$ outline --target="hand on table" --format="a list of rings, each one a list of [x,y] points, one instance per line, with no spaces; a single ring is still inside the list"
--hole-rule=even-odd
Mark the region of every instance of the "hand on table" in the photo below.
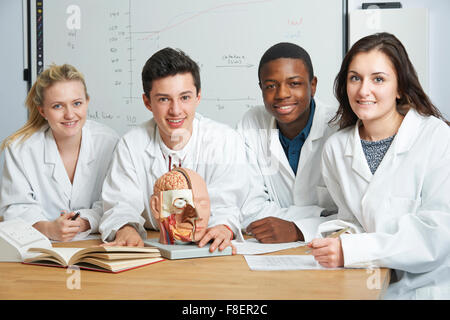
[[[142,239],[137,231],[133,226],[129,225],[125,225],[116,232],[115,240],[111,242],[107,242],[100,245],[103,246],[126,246],[143,247],[144,243]]]
[[[247,227],[246,231],[251,234],[259,241],[262,243],[280,243],[287,242],[304,241],[303,235],[296,225],[292,222],[284,220],[274,217],[267,217],[253,222]]]
[[[236,254],[236,249],[231,242],[233,234],[231,230],[230,230],[224,225],[218,225],[207,229],[205,234],[202,238],[198,243],[199,248],[205,246],[209,241],[214,240],[210,246],[210,252],[214,252],[218,248],[222,252],[226,247],[231,246],[232,248],[232,254]]]

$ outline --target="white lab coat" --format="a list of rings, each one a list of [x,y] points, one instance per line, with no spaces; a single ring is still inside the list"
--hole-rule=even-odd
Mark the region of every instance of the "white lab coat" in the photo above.
[[[338,128],[329,126],[328,122],[334,115],[336,110],[316,101],[316,106],[311,130],[301,150],[298,166],[297,175],[295,175],[289,163],[279,139],[279,131],[274,117],[266,111],[264,106],[254,107],[247,112],[237,126],[237,130],[245,140],[248,159],[250,165],[255,192],[262,187],[262,195],[269,203],[264,206],[259,206],[260,210],[256,210],[251,206],[247,206],[243,209],[241,227],[246,228],[250,223],[268,216],[273,216],[294,222],[302,232],[306,241],[312,240],[317,234],[318,225],[330,218],[320,217],[321,213],[325,210],[329,213],[337,210],[324,184],[320,170],[320,163],[323,146],[327,138],[337,130]]]
[[[395,270],[398,281],[390,285],[385,296],[386,299],[450,299],[450,129],[444,122],[433,117],[422,117],[412,108],[405,117],[397,134],[374,175],[372,175],[362,149],[357,125],[339,131],[328,140],[324,148],[322,165],[325,183],[339,209],[338,218],[354,226],[354,231],[363,233],[341,235],[345,267],[387,267]],[[320,231],[331,228],[332,223],[340,221],[329,221],[320,226]]]
[[[0,196],[0,214],[7,220],[19,217],[32,225],[39,221],[52,221],[59,217],[62,210],[73,211],[80,211],[80,216],[88,220],[91,227],[90,232],[97,232],[102,210],[100,198],[102,185],[107,172],[112,154],[119,137],[113,130],[102,124],[87,120],[82,129],[82,139],[73,185],[69,179],[55,142],[51,129],[46,125],[21,144],[18,139],[5,149],[5,161]]]
[[[118,229],[128,223],[134,225],[143,239],[147,238],[145,229],[159,230],[159,225],[152,215],[149,201],[152,194],[155,181],[169,170],[167,159],[163,152],[172,152],[162,143],[156,122],[153,118],[125,134],[119,142],[112,162],[111,171],[105,180],[102,196],[104,203],[104,213],[100,226],[103,241],[109,241],[113,240]],[[220,224],[224,224],[230,227],[238,240],[242,239],[239,226],[239,219],[240,209],[246,198],[249,187],[245,162],[245,151],[239,135],[229,127],[196,114],[193,123],[193,131],[188,143],[181,151],[173,152],[175,157],[182,152],[181,161],[174,161],[177,166],[185,167],[197,172],[206,182],[211,203],[211,214],[208,226],[212,227]]]

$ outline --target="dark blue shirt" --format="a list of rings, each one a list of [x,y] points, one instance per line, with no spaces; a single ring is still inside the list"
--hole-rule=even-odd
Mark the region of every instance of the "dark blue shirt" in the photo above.
[[[300,155],[302,147],[308,136],[310,132],[312,125],[315,109],[315,103],[314,99],[311,99],[310,108],[310,113],[308,121],[306,125],[302,131],[295,137],[291,140],[284,136],[279,129],[279,137],[280,141],[285,153],[291,167],[295,175],[296,175]]]

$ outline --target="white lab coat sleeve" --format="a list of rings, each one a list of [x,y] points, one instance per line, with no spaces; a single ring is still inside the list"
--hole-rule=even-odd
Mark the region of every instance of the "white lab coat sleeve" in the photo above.
[[[364,230],[355,217],[345,200],[345,198],[340,185],[340,180],[336,175],[338,168],[335,159],[340,156],[334,154],[329,142],[329,140],[325,145],[322,154],[321,169],[324,182],[333,200],[337,207],[337,214],[332,216],[337,221],[333,224],[331,219],[325,223],[326,227],[324,229],[321,225],[318,231],[321,236],[323,231],[323,233],[332,231],[332,225],[336,225],[336,230],[343,229],[342,224],[339,220],[345,221],[345,225],[351,228],[354,233],[359,233],[364,232]]]
[[[102,215],[103,211],[102,201],[100,199],[99,201],[95,201],[90,209],[84,209],[76,210],[80,212],[80,217],[87,220],[89,223],[91,228],[85,232],[87,234],[92,233],[96,233],[98,232],[100,220]]]
[[[414,273],[421,273],[430,271],[444,263],[450,253],[450,199],[448,195],[450,188],[450,145],[448,141],[446,146],[442,144],[439,148],[446,150],[436,158],[435,164],[428,163],[423,185],[421,204],[415,212],[407,212],[389,221],[391,233],[381,232],[350,234],[344,234],[340,236],[343,250],[345,267],[364,267],[371,266],[386,267]],[[343,214],[344,220],[349,217],[349,210],[343,199],[338,182],[332,177],[332,173],[336,172],[337,168],[328,152],[324,151],[323,157],[324,173],[324,179],[331,193],[339,208],[339,215]]]
[[[206,156],[209,163],[205,164],[206,179],[210,198],[211,208],[211,214],[208,227],[224,224],[231,228],[234,234],[236,240],[243,241],[241,230],[240,219],[241,208],[248,192],[248,175],[245,164],[245,156],[241,141],[235,131],[230,129],[229,132],[220,133],[226,136],[224,144],[219,153],[216,148],[205,148],[212,153]],[[221,140],[217,139],[207,139],[212,143]]]
[[[300,219],[293,221],[302,233],[304,238],[304,242],[309,242],[318,237],[319,235],[319,227],[325,223],[325,222],[330,221],[336,218],[337,214],[332,214],[328,216],[323,216],[307,218]],[[305,207],[300,207],[298,208],[302,209]]]
[[[422,203],[416,212],[405,214],[392,221],[396,226],[396,232],[392,234],[380,233],[370,233],[354,235],[341,235],[345,266],[355,266],[367,264],[401,270],[413,273],[422,273],[430,271],[445,263],[450,253],[450,200],[449,196],[450,184],[450,152],[445,157],[440,160],[438,165],[432,168],[426,175],[422,192]]]
[[[86,231],[85,234],[94,233],[99,233],[99,228],[100,222],[103,215],[103,202],[101,196],[101,192],[100,194],[99,200],[93,202],[91,208],[88,208],[79,210],[81,217],[88,220],[91,226],[90,230]],[[111,171],[111,159],[114,154],[114,151],[116,147],[119,139],[117,136],[114,136],[113,144],[114,149],[108,149],[108,152],[104,152],[102,155],[102,159],[104,159],[104,164],[108,164],[106,173]],[[106,179],[106,176],[103,178]]]
[[[24,164],[19,153],[19,150],[10,146],[5,149],[4,155],[5,163],[4,161],[3,175],[0,196],[0,215],[4,216],[5,220],[20,218],[32,225],[40,221],[45,221],[49,220],[45,216],[41,204],[36,200],[36,196],[28,178]]]
[[[295,206],[293,205],[280,211],[279,218],[294,222],[304,236],[304,241],[307,243],[318,236],[318,229],[320,225],[326,222],[337,218],[337,209],[332,199],[330,194],[325,186],[315,186],[315,189],[309,192],[317,192],[318,196],[318,205],[300,206]]]
[[[88,220],[91,228],[83,233],[83,234],[87,235],[91,233],[99,233],[99,228],[100,222],[103,215],[103,202],[100,194],[100,199],[93,202],[91,208],[82,209],[78,210],[80,213],[81,218]],[[108,168],[107,172],[110,172],[111,168],[111,163],[110,159],[112,154],[108,153],[108,158],[104,160],[108,160]],[[115,144],[117,144],[117,139]]]
[[[141,215],[144,209],[144,205],[141,188],[139,184],[138,173],[131,157],[130,150],[124,139],[121,139],[116,148],[112,161],[110,170],[103,184],[102,193],[103,209],[104,213],[101,219],[99,229],[103,241],[111,241],[115,239],[116,232],[124,225],[129,224],[135,227],[143,239],[146,239],[146,232],[144,226],[145,219]]]
[[[235,239],[239,240],[243,240],[240,228],[239,216],[240,212],[239,206],[242,190],[238,184],[238,181],[242,181],[242,175],[238,176],[241,170],[236,166],[224,168],[218,167],[212,170],[215,177],[208,185],[208,189],[211,203],[211,215],[209,220],[208,227],[212,227],[223,224],[231,228],[233,232]]]
[[[256,153],[251,148],[246,142],[245,144],[246,158],[247,160],[246,171],[248,171],[250,188],[249,193],[242,209],[241,218],[241,226],[244,231],[252,222],[268,217],[275,217],[295,223],[302,233],[306,242],[312,240],[317,235],[317,226],[331,218],[320,217],[325,208],[317,206],[303,206],[301,207],[292,205],[286,208],[282,208],[275,202],[270,199],[267,188],[265,184],[262,171],[258,164]],[[238,131],[244,139],[242,128],[238,127]]]
[[[257,176],[251,176],[251,186],[249,189],[249,193],[242,210],[241,221],[241,225],[244,231],[252,222],[268,217],[274,217],[288,221],[293,222],[299,229],[302,233],[306,243],[317,237],[317,234],[319,225],[335,217],[335,214],[323,218],[321,214],[324,210],[324,208],[317,206],[294,206],[292,205],[286,208],[282,208],[275,202],[270,200],[268,194],[264,189],[264,183],[263,179],[258,179]]]

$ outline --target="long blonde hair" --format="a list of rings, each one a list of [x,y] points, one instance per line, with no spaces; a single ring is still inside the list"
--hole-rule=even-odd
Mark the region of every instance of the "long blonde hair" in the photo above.
[[[47,123],[46,119],[39,113],[38,106],[42,106],[44,101],[44,94],[46,89],[57,82],[66,81],[81,81],[84,87],[86,98],[89,99],[84,78],[84,76],[74,67],[68,64],[60,65],[53,64],[40,74],[30,90],[25,101],[25,104],[28,110],[28,119],[25,125],[1,142],[0,150],[2,151],[18,138],[21,138],[20,143],[22,143],[30,137]]]

